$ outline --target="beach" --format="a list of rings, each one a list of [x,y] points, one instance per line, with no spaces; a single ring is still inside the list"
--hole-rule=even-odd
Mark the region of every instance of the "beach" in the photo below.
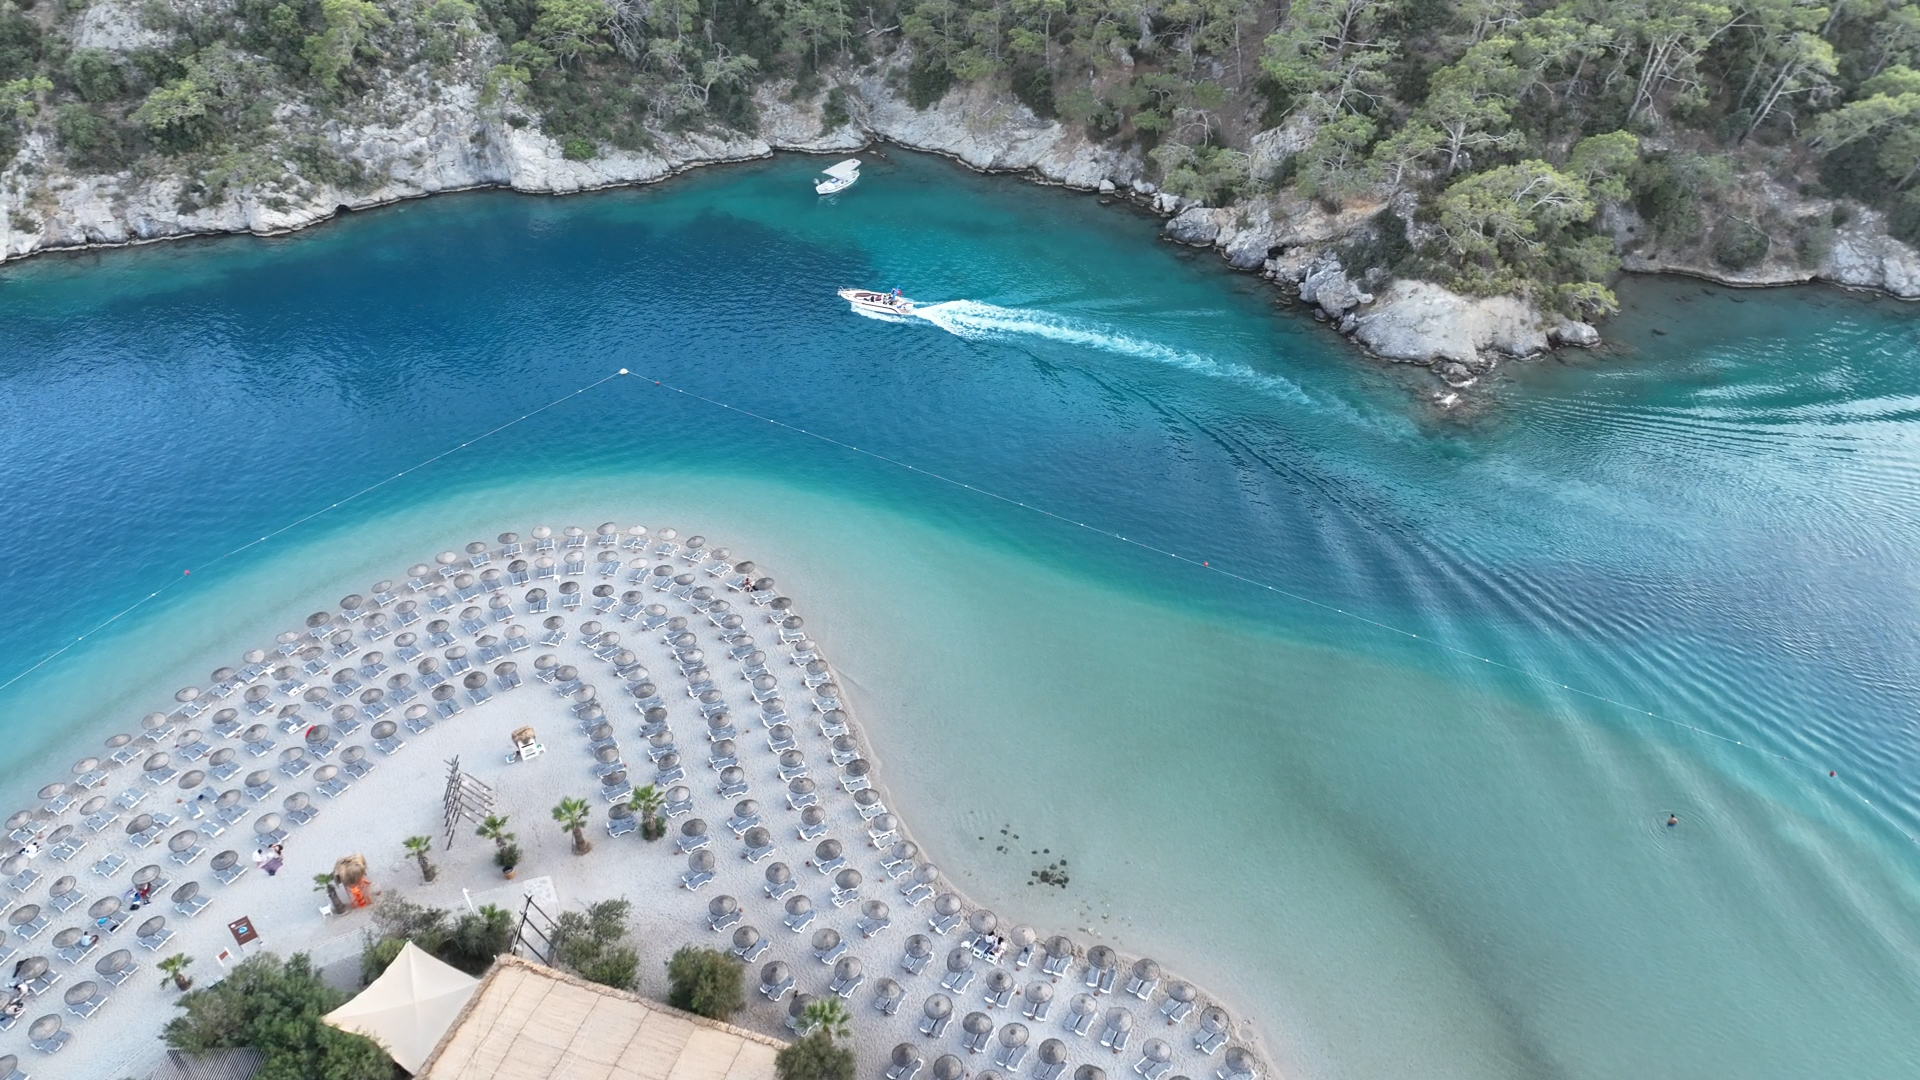
[[[611,554],[618,569],[612,576],[593,571],[570,576],[557,566],[551,577],[522,582],[515,591],[548,586],[550,609],[528,612],[525,598],[493,610],[510,618],[490,618],[469,635],[444,626],[445,648],[479,647],[482,635],[501,639],[508,626],[521,626],[544,638],[555,633],[545,622],[558,615],[567,625],[553,638],[520,652],[503,651],[488,664],[495,674],[481,680],[487,701],[475,702],[470,689],[453,698],[464,706],[420,731],[395,730],[381,741],[376,719],[363,714],[361,731],[311,734],[299,718],[276,725],[275,748],[256,755],[245,748],[253,721],[273,719],[308,688],[285,685],[257,713],[226,718],[227,737],[206,737],[213,750],[240,749],[240,771],[210,787],[182,791],[172,777],[158,779],[172,764],[151,758],[245,700],[247,682],[232,679],[203,688],[205,709],[193,700],[179,706],[182,715],[153,721],[139,753],[89,790],[108,794],[131,788],[145,797],[124,813],[174,813],[190,828],[196,820],[217,819],[216,802],[197,797],[271,773],[222,832],[204,838],[206,856],[183,865],[153,851],[165,852],[165,845],[138,849],[111,824],[65,865],[79,867],[116,852],[126,859],[122,872],[154,859],[164,875],[152,904],[76,964],[55,967],[66,975],[54,993],[88,977],[86,965],[115,948],[130,945],[137,923],[157,911],[167,915],[175,936],[157,949],[134,949],[146,965],[176,951],[195,958],[191,973],[203,981],[218,977],[221,950],[234,952],[226,923],[245,917],[259,933],[258,948],[309,953],[320,963],[352,965],[367,926],[366,911],[335,915],[312,879],[342,857],[362,855],[377,892],[399,894],[416,903],[464,910],[470,902],[499,904],[518,914],[524,894],[537,896],[547,907],[576,908],[600,899],[625,898],[632,904],[636,939],[643,944],[642,992],[664,997],[664,957],[682,943],[726,947],[736,944],[731,923],[716,931],[708,904],[719,895],[737,901],[740,924],[758,927],[768,943],[752,953],[746,981],[759,986],[761,965],[779,960],[792,969],[794,991],[824,994],[837,976],[847,987],[856,1047],[863,1068],[878,1068],[899,1041],[923,1043],[928,1061],[948,1047],[980,1012],[1011,1046],[1063,1034],[1074,1064],[1132,1065],[1149,1039],[1161,1039],[1164,1050],[1154,1050],[1177,1075],[1197,1074],[1207,1067],[1207,1056],[1196,1052],[1197,1025],[1214,1001],[1204,991],[1187,992],[1182,1007],[1168,1007],[1164,991],[1178,982],[1173,962],[1125,995],[1136,957],[1116,955],[1104,990],[1089,998],[1098,1012],[1088,1012],[1083,1036],[1061,1028],[1073,1016],[1071,999],[1090,988],[1083,941],[1071,958],[1056,957],[1053,978],[1040,973],[1054,928],[1029,929],[1019,947],[997,955],[998,964],[958,945],[969,930],[995,932],[994,918],[952,890],[932,869],[912,874],[932,853],[920,853],[916,860],[892,845],[912,842],[905,822],[886,821],[884,834],[870,805],[863,814],[845,783],[833,783],[834,760],[872,759],[865,740],[850,723],[851,744],[824,745],[831,720],[804,703],[810,701],[807,668],[790,662],[795,649],[819,649],[782,610],[800,601],[775,600],[769,581],[757,606],[738,588],[723,587],[740,559],[708,558],[704,550],[677,560],[672,542],[614,532],[620,542],[639,541],[640,547],[583,543],[581,551]],[[713,618],[697,618],[703,643],[713,648],[726,703],[740,719],[735,751],[773,838],[772,855],[749,862],[740,855],[740,834],[752,826],[737,821],[731,834],[722,826],[746,791],[718,795],[700,706],[687,693],[668,639],[676,640],[684,657],[694,645],[681,637],[693,624],[638,633],[641,623],[665,621],[668,608],[699,616],[683,596],[648,585],[655,564],[697,576],[697,585],[732,599],[765,658],[745,660],[749,665],[764,663],[770,680],[758,686],[739,676],[740,661],[725,660]],[[624,742],[629,767],[637,780],[657,766],[634,731],[643,718],[628,694],[619,692],[624,680],[608,668],[611,644],[599,640],[604,625],[631,654],[621,658],[632,683],[643,666],[656,679],[673,735],[684,752],[684,775],[661,783],[662,792],[684,783],[688,808],[671,815],[667,839],[647,844],[637,834],[607,835],[606,810],[584,729],[605,714],[602,736]],[[155,1061],[158,1031],[174,992],[162,979],[135,978],[116,988],[96,1018],[68,1020],[75,1040],[52,1062],[73,1075],[138,1073]],[[328,625],[326,616],[339,617],[339,607],[305,620],[309,631],[272,658],[300,660],[301,651],[327,647],[322,671],[301,670],[297,681],[327,687],[327,675],[350,672],[371,687],[409,665],[394,653],[389,664],[380,645],[395,646],[404,630],[398,621],[377,630],[358,594],[349,608],[362,618]],[[450,762],[491,791],[495,812],[508,814],[526,855],[515,886],[500,881],[490,845],[471,835],[473,821],[460,821],[453,830],[453,847],[447,851],[441,799]],[[809,757],[818,780],[812,793],[789,800],[779,773],[796,763],[774,754],[755,697],[767,698],[774,683],[794,703],[793,740]],[[552,823],[545,810],[567,796],[587,796],[595,804],[594,852],[570,854],[571,837]],[[712,879],[687,889],[683,876],[687,853],[677,849],[681,826],[695,819],[707,822],[702,848],[713,855]],[[286,865],[275,875],[244,868],[264,815],[279,816]],[[791,866],[792,892],[818,899],[805,922],[769,894],[765,867],[778,860]],[[472,606],[442,597],[450,606],[446,612],[432,612],[426,591],[397,584],[386,598],[386,611],[412,598],[418,606],[412,628],[424,634],[431,614],[452,621]],[[751,994],[752,1005],[737,1021],[772,1034],[786,1032],[787,1001]],[[363,777],[342,773],[330,779],[349,784],[335,795],[314,788],[329,763],[355,758],[347,746],[361,746],[372,768]],[[438,878],[426,884],[401,843],[413,834],[435,836]],[[213,902],[189,918],[163,899],[188,878],[200,879]],[[945,1039],[926,1038],[919,1029],[928,995],[947,994],[952,1016]],[[472,592],[471,575],[513,563],[483,550],[484,566],[470,566],[465,553],[443,556],[469,578],[433,576],[435,588],[465,580]],[[611,595],[567,608],[559,587],[564,581],[588,588],[603,582],[623,595],[617,607]],[[904,941],[913,933],[928,936],[935,961],[916,972],[902,968]],[[208,876],[214,849],[234,848],[242,871],[231,883],[217,884]],[[288,794],[312,790],[310,822],[294,826],[275,812]],[[872,1007],[873,994],[859,982],[875,987],[887,977],[900,983],[896,1015],[886,1016]],[[529,759],[508,761],[515,730],[533,727],[546,751]],[[576,665],[580,680],[542,681],[532,660],[552,656],[556,664]],[[1020,1016],[1027,985],[1045,983],[1033,996],[1059,997],[1056,1012]],[[285,763],[288,747],[339,743],[307,768]],[[829,947],[834,962],[850,955],[864,970],[821,962],[823,940],[817,934],[834,929],[846,948]],[[1206,1041],[1219,1054],[1230,1038],[1256,1045],[1258,1036],[1243,1023]],[[555,693],[570,681],[591,680],[605,709],[582,721],[595,692]],[[119,892],[117,877],[81,873],[87,894]],[[832,877],[818,870],[821,840],[840,840]],[[1112,1050],[1093,1042],[1111,1025],[1130,1034]],[[809,826],[789,802],[817,803],[823,813]],[[35,828],[55,829],[77,814],[41,815]],[[309,709],[355,700],[362,690],[309,704]],[[527,673],[517,684],[496,663],[504,659]],[[601,656],[591,652],[580,626],[595,628]],[[100,1023],[109,1016],[148,1018],[142,1023]],[[981,988],[1004,982],[995,1005]],[[997,927],[1002,936],[1013,933],[1015,912]],[[54,1000],[53,993],[34,1000],[30,1015]],[[849,694],[843,716],[858,715],[859,705]],[[264,672],[251,686],[274,685],[274,673]],[[696,576],[679,579],[682,594],[695,587]],[[30,954],[40,942],[14,942]],[[871,790],[884,800],[884,786],[874,781]],[[966,1054],[983,1069],[985,1054]],[[643,594],[649,611],[632,602]]]

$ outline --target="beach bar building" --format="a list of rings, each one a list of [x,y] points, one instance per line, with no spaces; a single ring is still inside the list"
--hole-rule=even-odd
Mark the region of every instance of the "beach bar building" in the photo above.
[[[415,1010],[406,1005],[403,994],[387,992],[355,1008],[379,990],[387,975],[328,1018],[329,1023],[373,1037],[408,1071],[425,1080],[544,1080],[563,1076],[570,1080],[774,1080],[774,1057],[786,1044],[767,1036],[687,1013],[630,993],[595,984],[517,957],[503,956],[468,991],[458,1010],[446,1012],[444,993],[436,1006]],[[397,983],[418,986],[428,993],[452,985],[452,980],[422,976],[416,960]],[[422,953],[419,958],[463,979],[471,979]],[[424,1057],[412,1056],[427,1035],[433,1036]]]

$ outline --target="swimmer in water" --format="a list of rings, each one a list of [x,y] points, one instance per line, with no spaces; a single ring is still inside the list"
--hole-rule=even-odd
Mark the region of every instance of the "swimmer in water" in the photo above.
[[[1670,813],[1669,817],[1666,822],[1666,825],[1671,828],[1676,826],[1680,823],[1677,815]]]

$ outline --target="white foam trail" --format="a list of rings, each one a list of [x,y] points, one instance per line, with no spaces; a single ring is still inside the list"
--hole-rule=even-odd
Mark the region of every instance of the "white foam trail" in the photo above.
[[[955,335],[972,341],[1032,336],[1152,361],[1208,376],[1240,382],[1309,405],[1312,400],[1292,381],[1257,371],[1242,364],[1227,362],[1102,329],[1081,319],[1044,312],[1009,308],[968,300],[957,300],[918,306],[913,314]]]

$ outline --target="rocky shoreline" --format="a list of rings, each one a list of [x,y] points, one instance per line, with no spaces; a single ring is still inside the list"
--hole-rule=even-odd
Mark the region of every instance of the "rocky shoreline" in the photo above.
[[[606,151],[590,160],[574,160],[530,122],[482,107],[478,79],[437,84],[422,70],[397,74],[382,90],[372,122],[353,127],[315,117],[287,116],[287,124],[309,128],[378,183],[355,190],[316,182],[290,200],[284,190],[237,189],[212,206],[193,207],[183,197],[187,181],[181,176],[67,175],[46,135],[31,135],[15,163],[0,178],[0,263],[36,254],[223,234],[281,235],[355,211],[445,192],[496,187],[535,194],[564,194],[656,182],[699,166],[764,158],[777,151],[851,152],[879,141],[943,155],[983,172],[1020,173],[1033,180],[1131,200],[1166,218],[1163,234],[1172,242],[1213,249],[1230,265],[1292,292],[1366,351],[1384,360],[1424,366],[1455,390],[1471,386],[1503,359],[1537,355],[1558,346],[1591,347],[1602,339],[1595,326],[1542,313],[1519,297],[1465,297],[1430,282],[1394,278],[1379,267],[1342,265],[1340,247],[1384,210],[1405,214],[1390,202],[1358,203],[1334,212],[1289,195],[1262,195],[1213,208],[1155,189],[1139,151],[1103,144],[981,86],[960,87],[926,110],[915,110],[890,86],[890,68],[879,66],[840,76],[852,114],[846,123],[825,131],[819,103],[789,101],[780,84],[759,91],[760,133],[663,133],[647,152]],[[1920,252],[1888,236],[1877,213],[1858,210],[1816,267],[1804,267],[1785,256],[1739,272],[1725,271],[1700,251],[1635,251],[1642,225],[1629,209],[1611,208],[1605,219],[1630,273],[1682,273],[1740,288],[1825,282],[1906,299],[1920,298]],[[1254,153],[1275,161],[1291,150],[1285,128],[1255,138]],[[1820,212],[1818,201],[1796,200],[1797,212]]]

